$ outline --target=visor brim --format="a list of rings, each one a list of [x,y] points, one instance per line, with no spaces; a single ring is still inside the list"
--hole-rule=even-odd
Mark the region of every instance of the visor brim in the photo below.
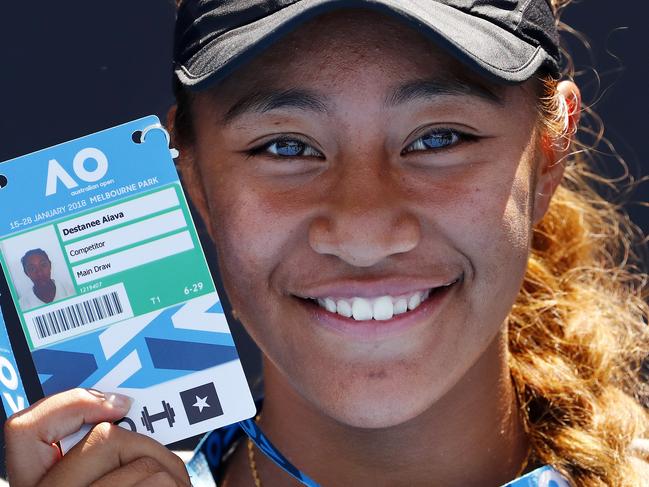
[[[552,74],[558,74],[557,62],[540,46],[534,46],[505,29],[485,19],[462,11],[450,6],[428,0],[308,0],[302,0],[285,7],[259,20],[228,32],[210,41],[185,63],[176,66],[175,73],[181,83],[193,90],[201,90],[221,80],[271,46],[278,40],[309,20],[324,13],[347,8],[365,8],[382,12],[402,20],[478,73],[496,82],[519,83],[529,79],[544,65]]]

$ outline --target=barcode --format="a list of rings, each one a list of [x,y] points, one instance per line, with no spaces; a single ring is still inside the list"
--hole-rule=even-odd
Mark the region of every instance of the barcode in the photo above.
[[[45,338],[107,318],[116,316],[123,313],[122,304],[118,292],[111,292],[94,298],[48,312],[44,314],[32,317],[33,323],[40,339]]]

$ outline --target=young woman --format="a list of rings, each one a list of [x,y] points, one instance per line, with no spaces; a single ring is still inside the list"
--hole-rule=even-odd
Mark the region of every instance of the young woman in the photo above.
[[[631,231],[615,207],[590,189],[588,163],[574,155],[580,111],[579,89],[568,79],[560,81],[556,1],[425,1],[335,2],[320,0],[227,2],[187,0],[180,6],[176,42],[177,103],[169,118],[187,188],[214,240],[227,293],[236,313],[264,354],[265,396],[257,423],[290,463],[323,486],[498,486],[547,465],[534,481],[541,485],[644,485],[649,473],[641,448],[649,427],[638,370],[647,353],[646,306],[640,295],[645,276],[628,270]],[[8,470],[13,485],[188,485],[186,469],[172,453],[151,440],[110,424],[129,408],[126,397],[78,389],[47,398],[6,423]],[[296,486],[295,480],[239,435],[230,435],[221,452],[202,451],[220,485]],[[53,444],[85,423],[100,423],[62,459]]]
[[[35,248],[27,251],[21,259],[24,273],[29,277],[33,284],[32,289],[21,297],[20,302],[21,309],[26,310],[67,297],[73,294],[73,290],[64,282],[57,282],[51,277],[52,264],[48,255],[45,251],[39,248]]]

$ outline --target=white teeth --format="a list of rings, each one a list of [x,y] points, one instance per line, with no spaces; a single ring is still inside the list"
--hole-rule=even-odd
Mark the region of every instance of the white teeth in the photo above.
[[[392,298],[389,296],[384,296],[374,300],[372,307],[373,311],[373,318],[376,320],[387,320],[393,317],[394,312],[394,308]]]
[[[372,318],[373,314],[372,305],[370,301],[366,299],[362,298],[354,298],[352,304],[352,313],[355,320],[360,321],[368,320]]]
[[[329,312],[334,313],[335,313],[337,308],[336,303],[333,299],[329,298],[325,298],[325,307]]]
[[[393,316],[405,313],[409,310],[414,310],[425,300],[429,297],[431,290],[416,292],[410,295],[400,296],[395,297],[387,295],[375,298],[368,298],[356,297],[348,299],[336,299],[329,297],[317,299],[318,305],[323,308],[332,313],[336,313],[347,318],[353,317],[356,321],[377,320],[390,320]]]
[[[394,314],[401,314],[406,312],[408,307],[408,300],[405,298],[398,298],[394,304]]]
[[[422,300],[422,295],[419,293],[417,293],[413,295],[408,299],[408,308],[409,310],[413,310],[419,306],[421,304]]]
[[[344,300],[340,300],[336,302],[337,308],[337,313],[343,316],[348,318],[352,316],[352,309],[351,305],[348,301]]]

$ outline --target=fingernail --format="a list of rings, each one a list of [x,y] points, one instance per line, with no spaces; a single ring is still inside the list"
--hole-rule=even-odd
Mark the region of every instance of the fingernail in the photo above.
[[[105,399],[105,395],[104,393],[100,391],[95,389],[90,388],[86,390],[88,391],[88,392],[96,397],[101,399]]]
[[[114,408],[128,410],[133,403],[134,399],[126,395],[115,393],[106,393],[105,396],[105,400],[110,406]]]

